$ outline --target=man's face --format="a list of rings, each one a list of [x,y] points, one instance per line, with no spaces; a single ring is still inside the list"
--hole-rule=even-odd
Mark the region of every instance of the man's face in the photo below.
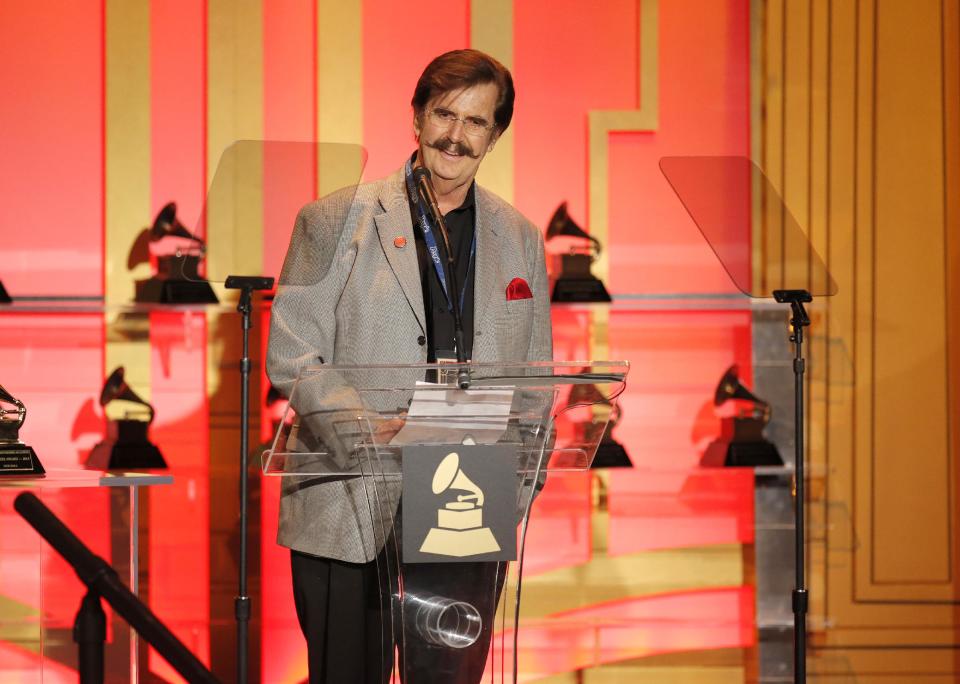
[[[419,159],[435,179],[441,179],[451,186],[459,187],[472,181],[484,156],[492,150],[499,134],[493,126],[498,90],[496,84],[486,83],[459,90],[443,93],[431,99],[420,116],[414,118],[414,129],[419,142]],[[464,125],[465,121],[490,124],[490,128],[484,129],[477,134],[470,134]],[[457,118],[448,123],[441,122],[442,117],[451,118],[450,113]]]

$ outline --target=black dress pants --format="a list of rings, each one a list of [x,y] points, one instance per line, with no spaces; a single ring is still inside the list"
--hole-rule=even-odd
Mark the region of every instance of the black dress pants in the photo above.
[[[378,577],[377,560],[357,565],[291,551],[294,597],[299,623],[307,642],[310,684],[383,684],[389,681],[395,647],[388,622],[390,590]],[[469,647],[456,649],[431,643],[423,639],[410,616],[401,622],[395,610],[393,634],[402,635],[406,648],[400,649],[402,684],[477,684],[481,680],[486,662],[493,625],[485,619],[479,638]],[[426,598],[440,596],[470,603],[483,615],[492,615],[503,585],[505,565],[496,563],[425,563],[405,565],[403,578],[404,594]],[[381,552],[380,563],[386,562]]]

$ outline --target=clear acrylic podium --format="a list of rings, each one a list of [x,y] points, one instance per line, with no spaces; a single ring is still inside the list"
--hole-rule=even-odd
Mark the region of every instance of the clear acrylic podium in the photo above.
[[[618,397],[625,388],[628,362],[466,363],[470,383],[467,391],[457,388],[458,364],[323,366],[304,368],[290,393],[290,402],[272,445],[261,457],[264,475],[284,477],[283,493],[315,488],[317,507],[339,511],[335,516],[301,509],[303,514],[338,526],[340,537],[362,551],[363,559],[376,561],[383,615],[379,649],[382,671],[409,682],[509,682],[517,680],[517,638],[525,537],[533,502],[552,472],[589,469]]]

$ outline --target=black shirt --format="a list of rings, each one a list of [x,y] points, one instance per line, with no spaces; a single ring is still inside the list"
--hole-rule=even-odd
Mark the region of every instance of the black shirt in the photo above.
[[[410,207],[413,220],[414,232],[420,272],[425,314],[428,362],[436,362],[439,353],[441,357],[454,358],[454,319],[426,244],[419,222],[419,213],[415,204],[411,202]],[[473,342],[474,322],[474,285],[475,257],[471,260],[470,255],[475,233],[475,183],[472,183],[462,204],[444,215],[452,250],[455,256],[457,285],[463,292],[463,301],[461,317],[466,358],[471,359]],[[448,269],[446,248],[438,227],[432,226],[444,269]]]

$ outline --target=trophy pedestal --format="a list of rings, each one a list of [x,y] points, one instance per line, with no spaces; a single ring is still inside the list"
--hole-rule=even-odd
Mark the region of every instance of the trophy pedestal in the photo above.
[[[209,283],[199,275],[200,256],[195,254],[176,254],[160,256],[157,260],[157,275],[149,279],[136,281],[135,301],[142,303],[183,304],[194,303],[210,303],[215,304],[219,302]]]
[[[156,277],[144,280],[138,280],[135,285],[136,289],[135,302],[142,303],[182,304],[195,303],[220,303],[208,282],[204,280],[197,281],[177,279],[168,279]]]
[[[744,467],[769,466],[783,466],[784,463],[778,452],[777,447],[762,436],[763,422],[756,418],[725,418],[723,434],[729,434],[728,421],[732,421],[732,439],[721,438],[711,443],[706,450],[701,461],[702,466],[716,467],[721,466]]]
[[[561,277],[555,283],[551,299],[552,302],[562,303],[577,302],[583,303],[596,302],[611,302],[611,297],[601,281],[595,278],[587,279],[574,279]]]
[[[167,469],[167,465],[158,448],[147,439],[147,422],[132,420],[109,421],[107,438],[95,446],[85,464],[87,469],[109,470]]]
[[[618,442],[612,439],[607,440],[605,437],[598,446],[591,468],[629,467],[634,467],[624,447]]]
[[[421,552],[454,557],[463,557],[500,551],[500,546],[489,528],[484,527],[466,530],[459,530],[440,528],[431,528],[420,549]]]
[[[5,442],[0,444],[0,476],[15,476],[19,478],[28,477],[44,477],[46,473],[32,447],[21,442]]]
[[[587,254],[564,254],[559,257],[560,266],[559,274],[553,288],[551,301],[561,303],[578,302],[582,303],[597,302],[610,302],[611,298],[603,283],[590,273],[590,267],[593,259]]]

